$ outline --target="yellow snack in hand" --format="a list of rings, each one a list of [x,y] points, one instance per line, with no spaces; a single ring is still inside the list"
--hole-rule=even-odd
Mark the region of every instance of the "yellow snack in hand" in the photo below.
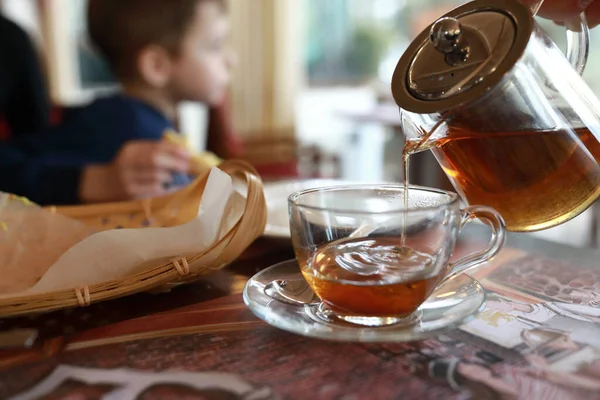
[[[186,149],[190,154],[190,173],[193,175],[199,176],[208,172],[211,168],[220,164],[223,160],[218,157],[212,152],[196,152],[189,144],[186,137],[172,130],[167,130],[163,136],[164,139],[171,143]]]

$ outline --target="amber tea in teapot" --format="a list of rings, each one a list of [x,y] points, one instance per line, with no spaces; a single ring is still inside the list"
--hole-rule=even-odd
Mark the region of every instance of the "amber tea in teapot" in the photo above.
[[[600,143],[586,127],[572,130],[476,133],[457,128],[448,132],[447,136],[434,142],[427,143],[459,194],[471,204],[485,204],[497,210],[505,219],[508,229],[514,231],[533,231],[560,224],[579,214],[600,196]],[[409,142],[405,148],[406,155],[419,150],[416,142],[412,147]],[[574,141],[573,134],[579,139]]]
[[[431,150],[462,199],[470,204],[482,204],[496,209],[503,217],[510,231],[531,231],[549,228],[570,220],[588,208],[600,195],[600,101],[581,78],[589,48],[589,33],[584,16],[579,19],[579,28],[569,32],[568,60],[535,21],[529,8],[515,0],[475,0],[455,9],[436,21],[414,40],[400,59],[392,81],[392,93],[401,111],[405,145],[403,163],[407,169],[407,157],[414,152]]]

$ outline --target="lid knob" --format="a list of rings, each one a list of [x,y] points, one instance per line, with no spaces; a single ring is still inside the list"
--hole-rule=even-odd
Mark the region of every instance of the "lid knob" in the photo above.
[[[444,17],[436,21],[432,26],[430,32],[430,40],[437,51],[445,54],[445,60],[448,65],[455,66],[463,63],[467,61],[470,53],[470,47],[462,32],[462,28],[458,19],[450,17]]]

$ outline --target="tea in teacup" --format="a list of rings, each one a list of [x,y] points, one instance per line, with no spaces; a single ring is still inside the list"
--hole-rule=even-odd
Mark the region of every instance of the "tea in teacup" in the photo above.
[[[326,306],[336,313],[374,317],[399,317],[411,314],[426,300],[435,288],[442,276],[431,268],[435,261],[431,252],[421,252],[402,245],[402,240],[397,237],[377,237],[342,240],[338,243],[326,244],[320,247],[311,260],[307,260],[301,265],[302,273],[313,290]]]

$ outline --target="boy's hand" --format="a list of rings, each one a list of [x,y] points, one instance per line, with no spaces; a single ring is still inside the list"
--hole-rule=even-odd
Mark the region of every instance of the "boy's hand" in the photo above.
[[[83,170],[79,188],[80,200],[87,203],[92,203],[129,200],[163,195],[168,192],[168,185],[174,172],[187,173],[189,166],[189,154],[180,147],[165,141],[133,141],[126,144],[119,153],[113,163],[106,165],[89,166]]]

